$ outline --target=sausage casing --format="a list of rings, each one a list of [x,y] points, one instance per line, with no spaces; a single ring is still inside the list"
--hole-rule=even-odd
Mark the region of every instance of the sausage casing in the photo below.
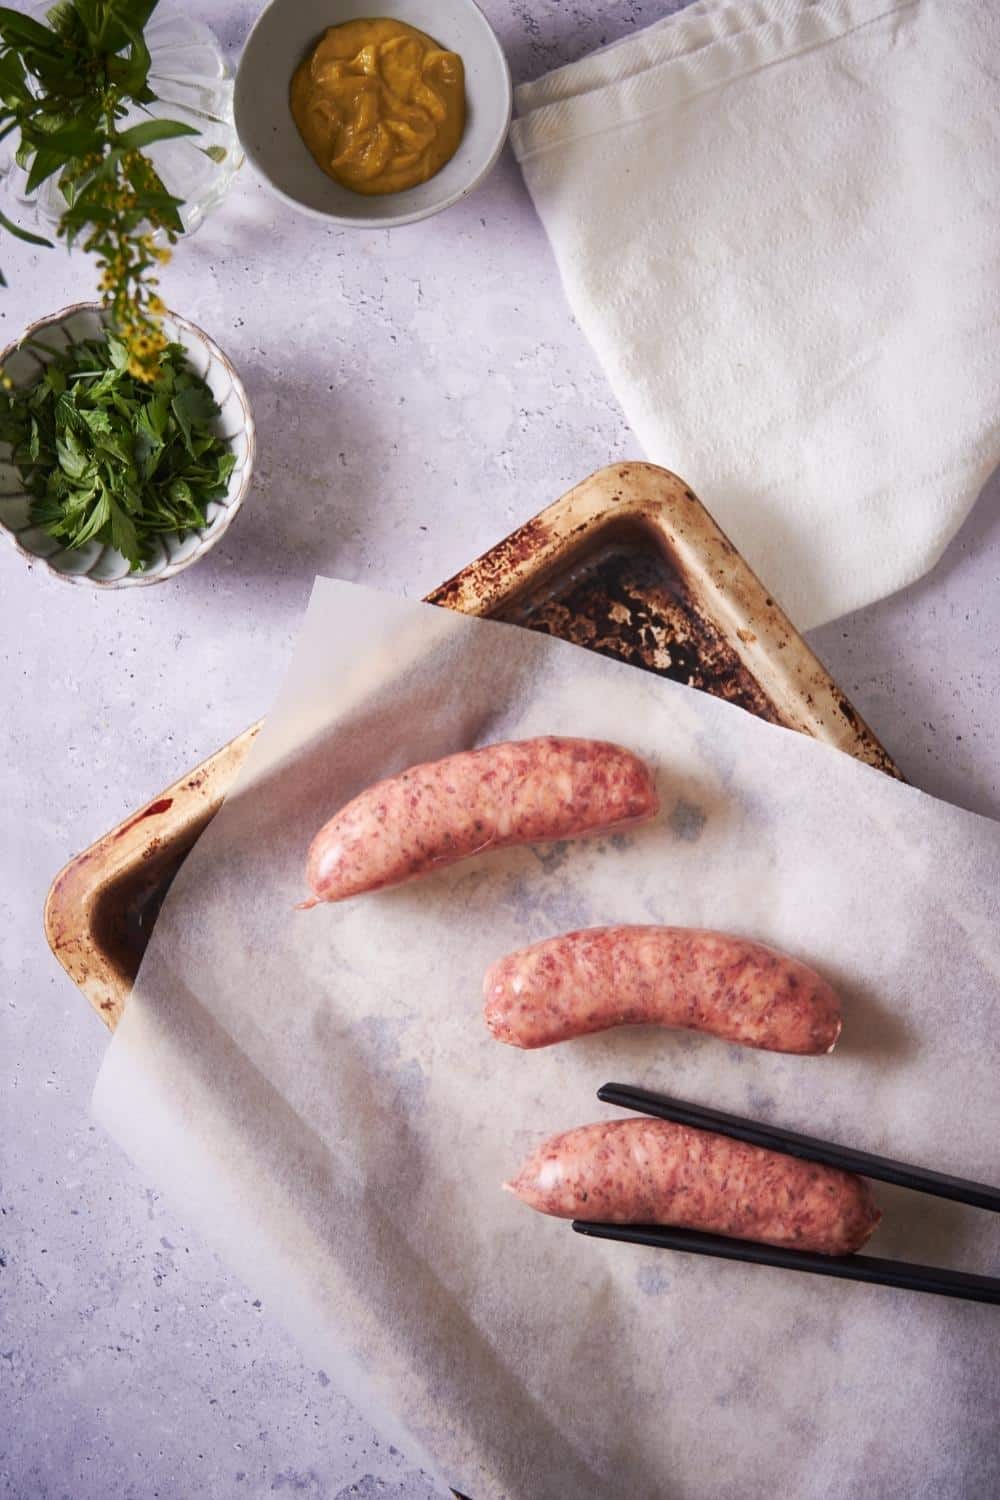
[[[643,1117],[589,1124],[549,1138],[525,1161],[515,1179],[503,1185],[532,1207],[550,1215],[601,1222],[670,1225],[828,1254],[846,1254],[857,1250],[868,1239],[881,1218],[867,1182],[853,1174],[757,1147],[719,1134]]]
[[[831,1052],[842,1027],[839,998],[830,984],[805,964],[747,939],[704,930],[653,926],[614,926],[571,932],[506,956],[491,967],[484,980],[485,1020],[496,1039],[524,1048],[535,1048],[624,1024],[652,1024],[703,1031],[742,1045],[786,1053],[815,1054]]]
[[[652,771],[635,754],[615,744],[584,739],[545,737],[494,744],[414,767],[366,789],[331,818],[313,840],[307,859],[307,878],[314,897],[304,905],[340,900],[363,892],[391,886],[476,853],[525,843],[555,840],[617,828],[651,818],[659,809]]]

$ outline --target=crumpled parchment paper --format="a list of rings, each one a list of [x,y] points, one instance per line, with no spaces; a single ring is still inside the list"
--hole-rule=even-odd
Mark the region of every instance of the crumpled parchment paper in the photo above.
[[[747,1500],[957,1496],[991,1494],[1000,1480],[1000,1309],[580,1238],[499,1188],[540,1137],[614,1112],[593,1098],[604,1080],[630,1081],[987,1182],[1000,1172],[998,827],[714,699],[547,637],[319,579],[287,682],[236,788],[183,867],[160,916],[135,989],[98,1077],[95,1114],[342,1387],[411,1459],[476,1500]],[[715,926],[763,939],[813,963],[842,988],[846,1026],[835,1054],[818,1059],[769,1055],[682,1033],[631,1028],[528,1054],[493,1042],[481,1020],[481,975],[502,952],[576,926],[622,920]],[[300,913],[305,847],[334,809],[375,778],[473,744],[550,732],[616,739],[655,764],[664,809],[658,821],[625,835],[489,854],[394,890]],[[870,1251],[986,1271],[1000,1269],[1000,1223],[989,1214],[879,1186],[885,1218]]]

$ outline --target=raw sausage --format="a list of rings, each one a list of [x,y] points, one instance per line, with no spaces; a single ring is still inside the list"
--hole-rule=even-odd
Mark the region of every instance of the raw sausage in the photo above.
[[[651,818],[659,809],[652,772],[635,754],[615,744],[583,739],[546,737],[498,743],[417,766],[368,788],[339,811],[315,836],[308,854],[307,878],[314,894],[305,907],[391,886],[479,852],[530,842],[554,840],[621,827]]]
[[[827,1254],[853,1253],[868,1239],[881,1218],[866,1181],[852,1174],[757,1147],[718,1134],[643,1117],[586,1125],[549,1138],[526,1160],[517,1176],[504,1186],[536,1210],[560,1217],[612,1223],[667,1224]]]
[[[306,876],[315,896],[307,906],[393,885],[482,851],[608,830],[649,819],[659,810],[652,772],[636,755],[618,745],[582,739],[547,737],[499,743],[410,768],[400,775],[373,785],[340,810],[317,834],[309,850]]]
[[[485,1022],[497,1040],[530,1049],[623,1024],[653,1024],[699,1030],[752,1047],[787,1053],[815,1054],[832,1052],[841,1028],[840,1001],[830,984],[801,962],[746,939],[703,930],[653,926],[615,926],[571,932],[506,956],[491,967],[484,980]]]

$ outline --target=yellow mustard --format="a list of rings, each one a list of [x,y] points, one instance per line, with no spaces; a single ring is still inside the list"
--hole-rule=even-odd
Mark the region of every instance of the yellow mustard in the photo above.
[[[367,195],[395,193],[428,180],[452,157],[462,137],[465,121],[464,67],[461,58],[415,28],[393,18],[358,19],[329,28],[293,76],[290,94],[291,112],[304,141],[320,167],[338,183]]]

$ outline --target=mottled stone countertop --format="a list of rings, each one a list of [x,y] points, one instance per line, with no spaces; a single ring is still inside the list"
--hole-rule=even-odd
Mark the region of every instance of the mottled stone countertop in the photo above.
[[[284,669],[314,574],[334,574],[418,597],[596,467],[638,451],[596,360],[570,317],[547,244],[509,153],[484,187],[445,216],[397,233],[343,234],[288,213],[243,169],[226,203],[178,253],[164,283],[169,301],[216,337],[243,372],[257,415],[260,445],[256,484],[241,518],[209,558],[171,584],[110,594],[64,587],[0,548],[3,785],[0,1085],[0,1494],[24,1500],[212,1500],[277,1492],[422,1500],[431,1490],[394,1449],[381,1445],[319,1370],[308,1367],[262,1306],[234,1281],[88,1119],[88,1097],[108,1036],[45,948],[40,917],[48,882],[67,857],[266,710]],[[814,647],[916,785],[987,815],[1000,816],[1000,486],[994,480],[934,574],[899,596],[812,633]],[[484,0],[520,81],[679,8],[664,0]],[[92,294],[93,274],[85,259],[3,242],[0,343],[35,317]],[[234,60],[258,7],[247,0],[197,0],[186,8],[211,25]]]

